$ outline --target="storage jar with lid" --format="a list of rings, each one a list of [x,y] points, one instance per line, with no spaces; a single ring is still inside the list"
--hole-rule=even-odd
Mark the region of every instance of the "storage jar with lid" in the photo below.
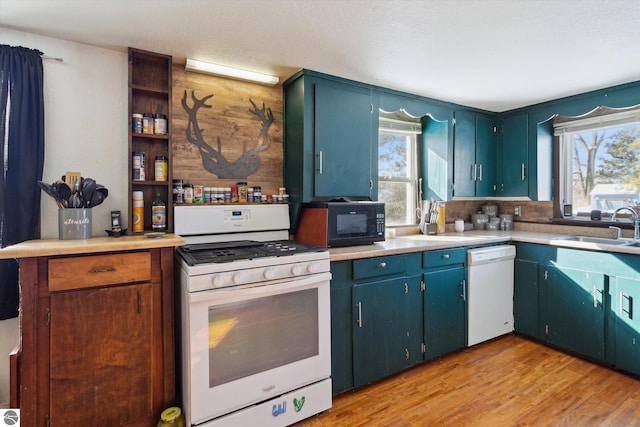
[[[156,156],[155,161],[155,181],[168,181],[168,160],[166,156]]]
[[[155,114],[154,119],[154,124],[153,128],[154,130],[154,134],[163,135],[167,134],[167,122],[166,115],[162,114]]]
[[[143,114],[142,123],[142,133],[147,134],[153,134],[153,128],[154,124],[153,123],[153,115],[150,113],[145,113]]]

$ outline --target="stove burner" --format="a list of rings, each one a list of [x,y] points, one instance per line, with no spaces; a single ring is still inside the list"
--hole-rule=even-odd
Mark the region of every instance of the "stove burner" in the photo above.
[[[245,241],[195,244],[178,247],[177,250],[185,261],[191,266],[199,264],[210,263],[220,263],[274,256],[278,257],[310,252],[321,252],[326,251],[326,248],[306,244],[294,241],[284,241],[261,242],[255,241]]]

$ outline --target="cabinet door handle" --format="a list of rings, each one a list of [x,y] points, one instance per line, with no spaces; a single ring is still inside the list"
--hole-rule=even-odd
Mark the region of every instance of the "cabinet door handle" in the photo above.
[[[319,169],[318,167],[319,174],[323,174],[323,154],[322,150],[320,150],[318,155],[319,159]]]
[[[362,328],[362,303],[360,302],[359,301],[357,305],[358,311],[358,317],[357,321],[358,327]]]
[[[405,349],[405,359],[408,360],[409,360],[410,356],[409,350],[407,349]]]
[[[89,273],[94,274],[98,273],[111,272],[116,271],[116,268],[114,267],[104,267],[100,268],[96,268],[89,270]]]
[[[602,293],[604,291],[599,290],[595,285],[593,288],[593,298],[594,308],[597,308],[600,301],[599,301],[598,297],[598,293]]]
[[[619,300],[619,312],[622,316],[625,312],[630,320],[631,318],[632,320],[632,297],[625,295],[621,290]],[[628,309],[626,310],[625,311],[623,301],[625,298],[628,302]]]
[[[525,163],[522,163],[521,166],[521,179],[523,182],[526,178],[526,168]]]
[[[442,257],[444,259],[449,259],[450,257],[450,255],[448,254],[443,254]]]
[[[479,164],[479,179],[477,180],[482,181],[483,179],[483,173],[482,164]]]
[[[465,300],[466,302],[466,281],[464,280],[463,279],[460,283],[460,284],[462,288],[462,292],[460,296],[464,302]]]
[[[472,164],[471,167],[471,172],[470,170],[471,175],[470,177],[472,181],[476,181],[477,177],[477,164]]]

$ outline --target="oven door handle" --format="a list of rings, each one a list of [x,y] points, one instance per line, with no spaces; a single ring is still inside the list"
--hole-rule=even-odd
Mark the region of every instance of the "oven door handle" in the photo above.
[[[270,281],[247,285],[233,286],[204,291],[192,292],[188,294],[188,302],[193,303],[222,300],[225,299],[235,299],[240,300],[250,298],[254,296],[264,296],[293,291],[310,287],[321,282],[329,283],[332,277],[330,272],[322,272],[322,273],[276,281]]]

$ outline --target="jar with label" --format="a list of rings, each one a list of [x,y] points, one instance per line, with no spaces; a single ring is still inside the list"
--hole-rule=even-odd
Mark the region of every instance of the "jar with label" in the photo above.
[[[132,180],[137,181],[145,181],[145,152],[132,152]]]
[[[232,186],[230,187],[231,195],[231,203],[238,203],[238,186]]]
[[[143,191],[134,191],[132,195],[133,202],[132,223],[132,232],[142,232],[144,229],[144,206]]]
[[[261,187],[259,186],[254,186],[253,189],[254,198],[254,202],[259,203],[261,202]]]
[[[142,123],[143,118],[142,114],[138,113],[133,113],[132,116],[132,132],[135,133],[141,133],[143,132],[143,128]]]
[[[248,189],[247,182],[242,181],[237,183],[238,193],[238,202],[241,203],[247,203],[248,199]]]
[[[167,181],[168,177],[168,160],[166,156],[156,156],[155,161],[155,181]]]
[[[152,227],[153,231],[164,231],[166,228],[166,203],[162,200],[160,192],[156,192],[154,201],[152,203]]]
[[[204,201],[204,186],[200,185],[193,185],[193,203],[202,204]]]
[[[153,120],[153,115],[150,113],[144,113],[142,119],[142,133],[147,134],[153,134],[153,125],[154,127]]]
[[[226,187],[224,188],[224,192],[223,201],[226,203],[231,203],[232,197],[232,192],[231,187]]]
[[[172,183],[173,203],[176,204],[184,203],[184,197],[183,180],[181,179],[174,179]]]
[[[154,119],[154,134],[160,135],[164,135],[167,134],[167,122],[166,115],[162,114],[155,114]]]
[[[184,203],[190,204],[193,203],[193,185],[191,184],[184,184]]]

